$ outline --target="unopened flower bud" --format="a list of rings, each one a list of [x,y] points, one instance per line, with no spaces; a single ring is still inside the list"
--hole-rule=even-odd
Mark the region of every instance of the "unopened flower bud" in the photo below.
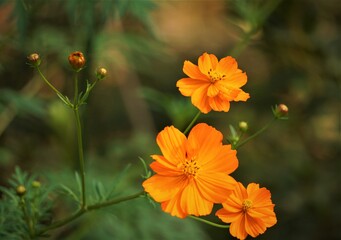
[[[22,196],[26,193],[26,189],[25,186],[21,185],[19,185],[18,187],[17,185],[16,192],[18,196]]]
[[[101,67],[97,69],[96,72],[96,76],[98,80],[101,80],[106,77],[107,73],[107,70],[105,68]]]
[[[239,128],[242,132],[246,132],[248,129],[248,123],[244,121],[240,121],[242,122],[239,122]]]
[[[280,104],[274,109],[274,113],[277,118],[286,118],[288,114],[289,109],[288,108],[285,104]]]
[[[41,61],[39,54],[35,53],[31,53],[33,54],[30,54],[27,58],[29,62],[29,64],[33,66],[34,67],[38,67],[40,65]]]
[[[41,183],[38,181],[33,181],[32,183],[32,187],[36,188],[40,188],[41,187]]]
[[[68,58],[70,64],[74,70],[79,71],[84,67],[86,61],[84,56],[82,52],[78,51],[71,53]]]

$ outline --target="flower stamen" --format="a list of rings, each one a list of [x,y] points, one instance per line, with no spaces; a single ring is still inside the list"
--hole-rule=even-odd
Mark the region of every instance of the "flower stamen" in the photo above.
[[[189,177],[195,177],[200,168],[197,164],[197,163],[194,157],[190,159],[186,159],[185,162],[182,163],[181,166],[183,173]]]
[[[211,83],[213,83],[217,81],[222,80],[224,79],[226,75],[224,73],[223,75],[220,73],[211,69],[208,71],[208,75],[210,79]]]
[[[248,209],[252,208],[253,204],[253,201],[249,199],[245,199],[242,204],[243,211],[246,212],[248,211]]]

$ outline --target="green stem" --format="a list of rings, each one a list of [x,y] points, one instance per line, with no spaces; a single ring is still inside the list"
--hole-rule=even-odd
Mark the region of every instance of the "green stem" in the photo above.
[[[74,86],[74,98],[73,109],[76,122],[76,128],[78,151],[80,169],[81,181],[81,192],[82,202],[81,206],[82,208],[86,208],[86,196],[85,175],[85,166],[84,155],[83,144],[82,129],[78,105],[79,88],[78,85],[78,72],[75,73]]]
[[[120,203],[126,201],[134,199],[144,195],[145,193],[146,192],[142,191],[135,194],[128,196],[115,199],[110,200],[100,203],[88,206],[88,208],[86,209],[90,210],[88,211],[98,209],[109,206]]]
[[[105,202],[90,205],[86,208],[81,208],[76,212],[74,214],[63,220],[57,221],[44,229],[39,233],[40,235],[50,230],[58,228],[68,224],[73,221],[77,219],[87,212],[105,207],[106,207],[120,203],[126,201],[134,199],[144,195],[145,193],[146,192],[142,191],[135,194],[115,199],[109,200]]]
[[[36,67],[37,70],[39,74],[47,85],[58,95],[60,96],[64,96],[48,81],[41,71],[39,67]]]
[[[233,148],[234,149],[236,149],[240,147],[248,142],[262,133],[267,129],[268,129],[273,122],[279,118],[274,117],[271,121],[268,122],[265,126],[249,137],[242,141],[236,144]]]
[[[82,208],[80,209],[72,215],[68,217],[63,220],[57,221],[40,231],[39,235],[40,235],[50,230],[58,228],[63,226],[75,220],[81,216],[86,212],[86,209],[82,209]]]
[[[78,149],[79,163],[80,167],[81,183],[82,206],[82,208],[85,208],[86,206],[86,196],[85,177],[85,168],[84,153],[83,148],[82,129],[81,124],[79,111],[77,107],[74,108],[74,113],[76,121],[77,141]]]
[[[20,199],[20,205],[24,216],[25,222],[26,220],[27,228],[28,228],[30,237],[33,237],[35,235],[35,231],[33,222],[28,213],[26,206],[25,200],[22,196]]]
[[[197,114],[195,116],[191,122],[187,127],[183,133],[186,135],[192,127],[196,121],[199,117],[201,113],[200,109]]]
[[[74,83],[74,108],[78,108],[78,101],[79,89],[78,76],[78,72],[75,72]]]
[[[231,226],[227,225],[224,225],[215,223],[201,218],[194,216],[189,216],[189,217],[198,221],[200,221],[212,226],[220,228],[228,228]]]

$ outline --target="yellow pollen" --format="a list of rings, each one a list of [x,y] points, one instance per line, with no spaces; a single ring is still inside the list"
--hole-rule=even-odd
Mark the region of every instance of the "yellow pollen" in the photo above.
[[[242,204],[243,210],[245,212],[247,212],[248,209],[252,208],[253,203],[252,200],[248,199],[245,199]]]
[[[190,159],[186,159],[186,161],[180,165],[183,165],[181,166],[182,170],[185,175],[195,177],[199,169],[200,169],[198,165],[197,164],[196,160],[194,158]]]
[[[225,78],[225,75],[221,75],[220,73],[215,71],[211,69],[208,72],[208,74],[212,83],[216,82],[217,81],[221,80]]]

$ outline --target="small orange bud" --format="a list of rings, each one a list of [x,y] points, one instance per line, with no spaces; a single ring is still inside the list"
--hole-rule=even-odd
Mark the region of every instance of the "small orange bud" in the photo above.
[[[31,53],[33,54],[30,54],[27,58],[29,62],[29,64],[35,67],[39,66],[41,62],[41,60],[39,54],[35,53]]]
[[[78,51],[71,53],[68,58],[70,64],[74,70],[79,71],[84,67],[86,61],[84,56],[82,52]]]
[[[98,80],[102,80],[105,76],[106,78],[107,73],[107,70],[105,68],[101,67],[100,69],[99,67],[96,71],[96,75]]]
[[[274,115],[278,118],[283,119],[287,118],[288,112],[289,111],[288,107],[284,104],[280,104],[277,106],[276,107],[273,112],[274,112]]]
[[[19,185],[18,187],[17,185],[16,192],[18,196],[22,196],[26,193],[26,189],[25,186],[21,185]]]

